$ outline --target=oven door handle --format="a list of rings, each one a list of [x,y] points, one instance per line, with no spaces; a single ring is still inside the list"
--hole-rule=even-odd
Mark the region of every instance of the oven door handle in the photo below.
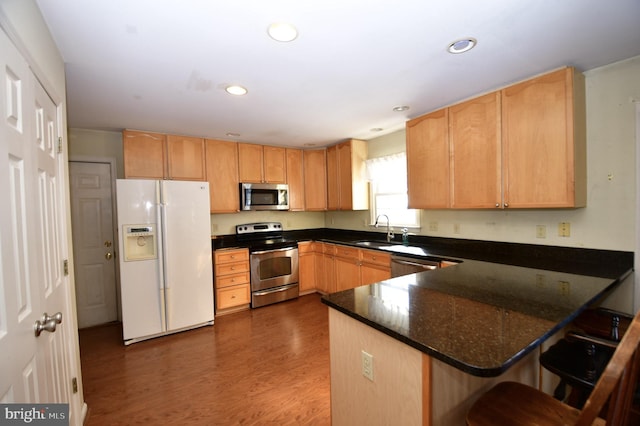
[[[276,252],[287,251],[298,248],[296,247],[298,246],[291,246],[293,247],[289,247],[278,249],[272,249],[260,251],[256,251],[250,253],[253,255],[258,255],[263,254]]]
[[[265,291],[253,292],[253,296],[260,296],[286,291],[299,285],[295,282],[294,284],[290,284],[285,286],[280,287],[266,290]]]

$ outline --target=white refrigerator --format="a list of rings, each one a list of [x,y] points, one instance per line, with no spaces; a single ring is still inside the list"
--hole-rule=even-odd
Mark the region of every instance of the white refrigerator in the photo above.
[[[124,344],[129,344],[155,337],[206,325],[212,325],[214,321],[214,303],[208,182],[130,179],[117,179],[117,205],[120,279],[123,332]]]

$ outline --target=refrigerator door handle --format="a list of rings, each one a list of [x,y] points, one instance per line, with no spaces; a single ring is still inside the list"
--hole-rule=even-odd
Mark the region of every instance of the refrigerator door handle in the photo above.
[[[156,206],[157,223],[162,225],[160,235],[157,239],[157,248],[161,258],[158,264],[159,277],[160,311],[162,332],[166,332],[168,328],[167,314],[166,275],[165,267],[166,263],[165,242],[166,229],[165,220],[165,211],[161,196],[161,182],[156,182],[156,198],[158,202]]]

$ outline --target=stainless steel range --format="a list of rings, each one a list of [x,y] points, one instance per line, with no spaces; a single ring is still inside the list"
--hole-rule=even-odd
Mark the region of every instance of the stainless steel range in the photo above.
[[[284,239],[282,224],[278,222],[262,222],[239,225],[236,226],[236,238],[248,244],[250,255],[251,308],[259,307],[298,297],[299,293],[298,278],[298,256],[297,241]]]

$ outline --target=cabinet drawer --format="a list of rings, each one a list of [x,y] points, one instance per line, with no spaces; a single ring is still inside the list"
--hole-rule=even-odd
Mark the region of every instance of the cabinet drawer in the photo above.
[[[216,291],[216,300],[218,309],[224,309],[250,303],[250,288],[249,284],[241,285],[223,288]]]
[[[322,245],[322,253],[331,255],[335,255],[336,250],[336,246],[332,244],[324,243]]]
[[[338,245],[336,247],[336,251],[335,255],[339,257],[348,259],[359,260],[360,258],[360,254],[361,250],[354,247]]]
[[[223,275],[216,278],[216,288],[220,289],[221,288],[237,285],[244,284],[248,284],[250,281],[250,276],[249,272],[244,272],[239,274],[227,275]]]
[[[362,250],[362,261],[365,262],[379,265],[384,266],[390,266],[391,261],[390,254],[372,250]]]
[[[301,254],[306,253],[310,253],[315,251],[315,243],[313,242],[299,242],[298,245],[298,253]]]
[[[232,250],[215,250],[215,264],[234,262],[243,261],[249,261],[249,254],[248,249],[234,249]]]
[[[237,274],[245,272],[249,272],[249,263],[246,261],[239,261],[241,262],[225,263],[217,263],[215,266],[215,272],[216,276],[226,275],[233,274]]]

